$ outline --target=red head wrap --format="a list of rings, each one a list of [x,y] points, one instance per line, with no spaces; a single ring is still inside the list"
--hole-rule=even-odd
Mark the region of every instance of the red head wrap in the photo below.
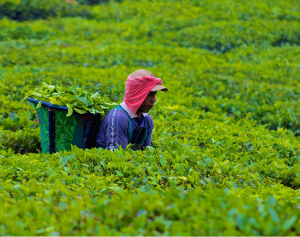
[[[154,77],[153,75],[149,76],[145,76],[137,77],[133,79],[129,75],[127,79],[126,84],[125,96],[124,101],[130,110],[135,114],[147,96],[150,92],[157,84],[162,85],[162,79]]]

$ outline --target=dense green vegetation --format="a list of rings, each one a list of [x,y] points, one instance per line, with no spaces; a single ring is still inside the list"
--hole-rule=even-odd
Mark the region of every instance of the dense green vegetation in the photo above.
[[[0,235],[300,235],[299,193],[300,181],[300,147],[299,143],[300,125],[299,97],[300,93],[300,3],[294,0],[232,1],[161,0],[123,1],[50,1],[0,0],[0,206]],[[71,151],[63,151],[53,154],[42,154],[38,120],[34,107],[24,99],[28,93],[45,83],[52,85],[74,86],[99,95],[117,103],[123,100],[126,77],[133,71],[141,68],[149,70],[162,79],[170,91],[157,94],[157,102],[151,114],[155,125],[151,146],[145,151],[133,151],[129,148],[112,152],[100,149],[82,150],[74,146]]]

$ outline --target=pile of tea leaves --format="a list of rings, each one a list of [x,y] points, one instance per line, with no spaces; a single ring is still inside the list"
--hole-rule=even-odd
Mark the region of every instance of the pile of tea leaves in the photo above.
[[[68,108],[67,116],[71,116],[74,111],[80,114],[90,113],[94,114],[98,113],[100,114],[103,119],[107,113],[113,108],[117,106],[117,104],[109,101],[110,100],[105,97],[100,96],[99,92],[91,93],[84,89],[85,88],[76,87],[76,82],[74,82],[74,85],[68,88],[61,85],[50,85],[44,82],[42,82],[41,86],[29,91],[26,98],[31,97],[31,98],[39,100],[37,107],[37,109],[41,107],[42,101],[50,103],[54,105],[64,106]]]

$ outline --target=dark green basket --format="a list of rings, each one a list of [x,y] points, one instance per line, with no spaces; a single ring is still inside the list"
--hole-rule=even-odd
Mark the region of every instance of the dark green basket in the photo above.
[[[41,102],[41,107],[37,109],[37,104],[41,101],[30,98],[27,99],[33,103],[35,108],[36,108],[39,119],[40,127],[40,133],[42,145],[42,153],[52,153],[71,149],[71,145],[75,145],[82,149],[88,148],[92,148],[96,146],[96,136],[99,129],[101,116],[100,114],[93,114],[89,113],[83,114],[79,114],[74,112],[71,116],[67,117],[68,109],[67,107],[54,105],[50,103],[46,102]]]

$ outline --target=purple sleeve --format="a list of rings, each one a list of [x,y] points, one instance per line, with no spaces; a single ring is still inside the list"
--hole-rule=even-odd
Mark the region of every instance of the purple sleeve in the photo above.
[[[126,114],[122,111],[118,109],[114,109],[109,115],[107,119],[106,129],[105,130],[105,134],[106,148],[110,150],[115,150],[113,149],[118,148],[118,145],[125,149],[128,144],[128,135],[129,127],[128,118]]]
[[[151,139],[152,133],[154,126],[153,120],[151,116],[149,114],[146,118],[148,122],[149,129],[148,130],[148,135],[145,141],[145,145],[143,146],[150,146],[151,144]]]

